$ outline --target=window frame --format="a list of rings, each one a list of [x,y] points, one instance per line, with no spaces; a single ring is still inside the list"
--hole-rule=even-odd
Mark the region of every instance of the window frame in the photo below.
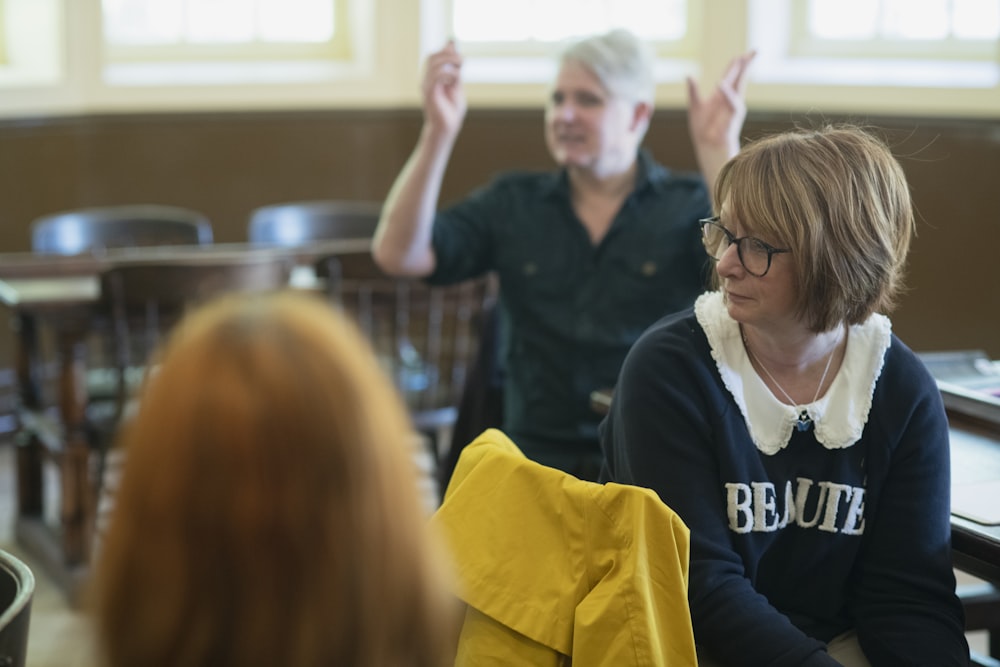
[[[5,0],[0,0],[0,68],[9,65],[9,56],[7,48],[6,23],[7,22],[6,13]]]
[[[172,80],[150,83],[143,73],[124,81],[108,81],[98,0],[49,0],[61,8],[57,31],[59,75],[29,83],[4,81],[0,65],[0,118],[111,113],[149,113],[334,109],[421,109],[420,85],[425,55],[442,47],[449,36],[445,0],[342,0],[350,7],[355,54],[352,62],[315,65],[311,71],[295,72],[298,61],[265,63],[271,78],[256,78],[259,62],[238,62],[244,75],[235,79],[228,70],[197,81]],[[683,110],[687,103],[686,77],[691,76],[706,95],[734,56],[754,47],[759,51],[749,71],[748,102],[750,113],[884,115],[965,118],[995,118],[1000,104],[1000,66],[996,61],[972,63],[977,68],[960,80],[954,74],[970,63],[958,61],[919,62],[917,70],[937,71],[937,82],[920,79],[863,79],[882,66],[906,66],[912,72],[915,65],[902,59],[816,58],[792,54],[787,39],[762,38],[756,25],[762,15],[769,25],[791,20],[787,10],[791,0],[690,0],[701,10],[700,44],[689,59],[670,58],[658,53],[656,107]],[[468,58],[463,69],[469,108],[541,109],[555,70],[554,59],[549,55],[519,58],[519,70],[477,55]],[[161,63],[152,61],[138,64],[156,69]],[[488,75],[476,79],[477,66]],[[8,11],[12,0],[0,0]],[[818,72],[827,78],[820,84]]]

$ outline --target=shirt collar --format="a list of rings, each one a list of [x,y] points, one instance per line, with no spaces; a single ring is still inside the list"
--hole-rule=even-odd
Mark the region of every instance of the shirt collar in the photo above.
[[[709,292],[700,296],[695,305],[695,314],[707,337],[717,368],[725,386],[736,402],[756,447],[765,454],[775,454],[788,444],[798,417],[795,407],[781,402],[771,392],[752,366],[743,344],[738,323],[729,316],[721,292]],[[846,448],[856,443],[860,438],[870,412],[875,385],[881,373],[885,353],[891,343],[891,323],[884,315],[874,314],[861,324],[849,326],[844,359],[826,394],[817,401],[805,405],[813,421],[814,436],[827,449]]]
[[[649,187],[662,188],[670,176],[669,170],[655,162],[650,153],[644,149],[640,149],[637,154],[637,162],[638,166],[636,182],[636,186],[631,196],[643,192]],[[567,168],[562,168],[550,174],[548,183],[542,190],[544,195],[565,199],[569,199],[570,191]]]

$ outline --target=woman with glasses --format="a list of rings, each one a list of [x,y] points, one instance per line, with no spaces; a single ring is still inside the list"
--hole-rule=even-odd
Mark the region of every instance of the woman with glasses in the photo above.
[[[701,295],[692,309],[663,319],[642,335],[625,360],[610,413],[601,431],[610,480],[653,488],[691,529],[689,602],[702,665],[965,665],[969,659],[950,556],[948,425],[937,386],[916,356],[892,333],[887,313],[902,286],[901,275],[915,223],[905,175],[884,143],[852,126],[780,134],[751,144],[723,167],[714,190],[719,216],[702,221],[704,246],[716,263],[717,290]]]

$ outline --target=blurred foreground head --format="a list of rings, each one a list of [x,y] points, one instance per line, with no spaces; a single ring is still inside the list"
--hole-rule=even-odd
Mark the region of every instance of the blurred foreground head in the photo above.
[[[101,650],[111,667],[298,665],[445,665],[451,604],[417,490],[410,429],[405,409],[367,344],[353,326],[323,302],[310,296],[284,294],[276,296],[227,298],[207,306],[188,317],[171,336],[143,392],[137,414],[122,438],[126,464],[106,540],[96,565],[94,600]]]

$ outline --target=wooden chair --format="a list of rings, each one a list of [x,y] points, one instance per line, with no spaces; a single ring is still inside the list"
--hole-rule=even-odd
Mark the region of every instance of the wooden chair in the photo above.
[[[313,241],[355,238],[371,238],[377,225],[382,206],[381,202],[334,200],[317,200],[285,203],[260,207],[252,212],[248,227],[248,240],[254,244],[288,247],[303,245]]]
[[[102,254],[106,249],[134,247],[205,245],[213,243],[213,229],[207,217],[200,212],[180,207],[152,204],[136,204],[76,209],[47,215],[32,222],[30,227],[32,251],[36,254],[77,255],[87,253]],[[118,393],[117,374],[113,363],[114,351],[108,347],[110,328],[109,321],[98,318],[89,325],[93,331],[87,349],[87,381],[89,438],[98,445],[109,437],[109,424],[114,421],[114,407]],[[45,370],[44,377],[55,376],[55,370]]]
[[[55,254],[68,255],[99,252],[104,249],[156,245],[201,245],[213,243],[213,231],[209,221],[202,213],[178,207],[157,205],[123,205],[107,207],[79,209],[52,214],[35,220],[30,227],[32,251],[38,254]]]
[[[977,666],[995,666],[1000,665],[1000,593],[994,585],[986,582],[958,585],[957,592],[962,601],[965,613],[966,631],[987,631],[987,647],[988,655],[984,656],[973,652],[971,664]]]
[[[489,428],[501,429],[503,424],[503,367],[499,358],[500,314],[495,298],[490,298],[481,315],[478,336],[478,349],[469,367],[451,434],[450,444],[440,462],[438,469],[438,486],[442,493],[447,487],[464,447]]]
[[[289,255],[270,252],[230,253],[222,254],[206,251],[205,255],[180,259],[156,259],[121,262],[101,274],[101,296],[113,325],[112,334],[117,378],[114,427],[116,431],[129,416],[132,394],[139,383],[127,377],[138,368],[144,374],[151,357],[164,338],[189,310],[215,297],[233,293],[262,293],[287,288],[293,261]],[[98,539],[97,513],[102,503],[107,504],[104,491],[105,473],[110,452],[106,445],[99,450],[90,494],[62,501],[79,504],[91,532],[91,541]]]
[[[0,550],[0,664],[4,667],[24,667],[26,660],[31,607],[35,588],[35,581],[32,571],[22,561],[5,551]]]
[[[76,255],[86,253],[100,253],[111,248],[158,246],[206,245],[213,243],[213,231],[209,220],[200,212],[178,207],[148,204],[136,204],[70,210],[41,217],[31,223],[32,251],[36,254]],[[91,370],[88,374],[88,394],[99,402],[112,394],[110,374],[105,364],[95,355],[101,347],[96,344],[91,351]],[[97,340],[107,340],[103,327],[95,326]]]
[[[428,436],[436,462],[439,454],[439,440],[454,424],[468,368],[478,348],[479,319],[493,291],[492,282],[486,277],[448,286],[431,286],[420,280],[387,276],[377,266],[368,252],[335,255],[321,260],[316,267],[317,275],[326,279],[328,297],[355,320],[371,342],[378,357],[408,405],[415,428]]]
[[[112,340],[115,353],[116,385],[116,415],[120,419],[128,400],[131,386],[127,376],[137,363],[142,367],[165,334],[190,308],[221,294],[237,292],[264,292],[285,288],[288,284],[292,263],[287,255],[273,253],[221,254],[206,252],[204,256],[187,258],[183,260],[157,259],[118,263],[101,274],[101,294],[112,323]]]

